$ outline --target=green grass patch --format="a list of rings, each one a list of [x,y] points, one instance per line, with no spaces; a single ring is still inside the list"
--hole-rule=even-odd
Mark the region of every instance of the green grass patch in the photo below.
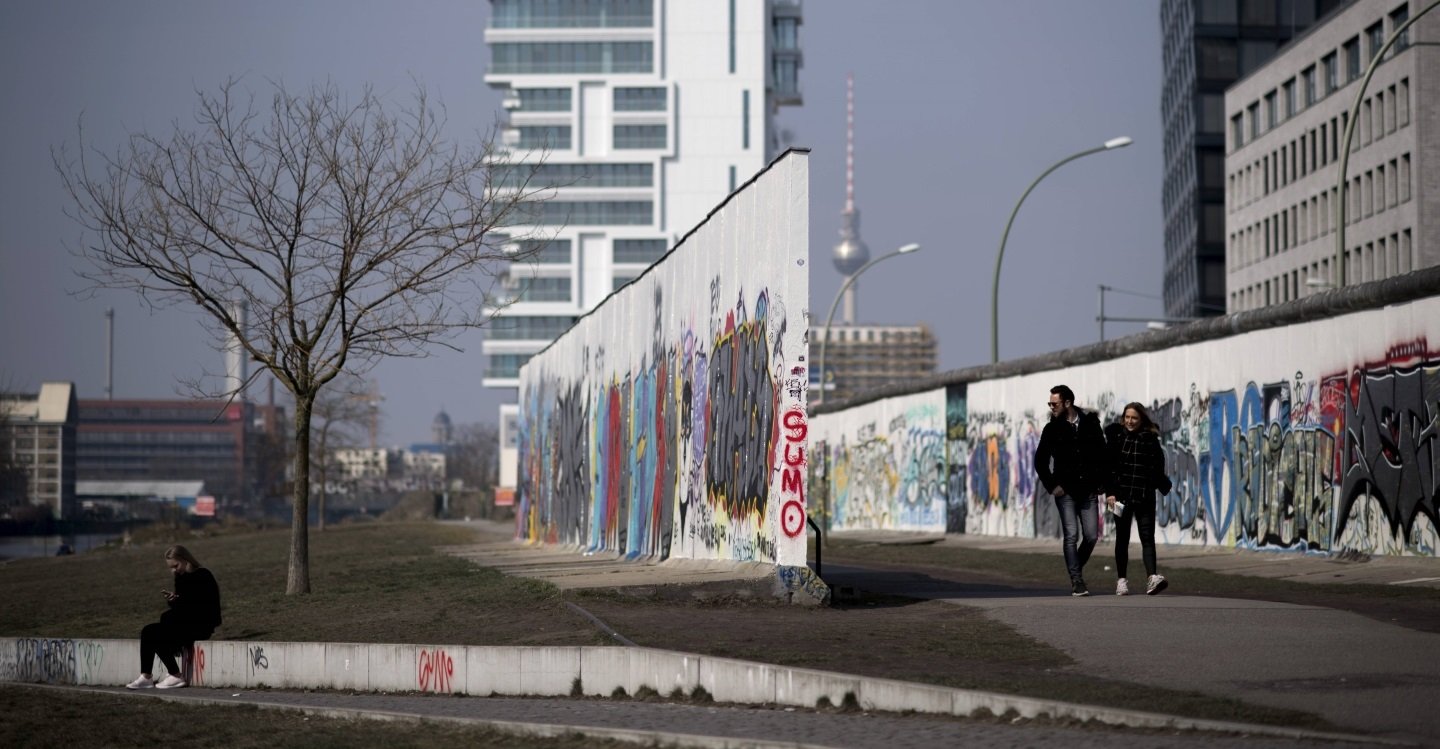
[[[555,738],[524,737],[484,728],[437,722],[400,722],[306,716],[296,711],[265,709],[247,705],[190,705],[148,697],[131,697],[0,686],[0,746],[90,748],[180,746],[190,749],[337,749],[361,746],[425,749],[439,749],[496,746],[530,749],[632,749],[634,744],[574,734]]]

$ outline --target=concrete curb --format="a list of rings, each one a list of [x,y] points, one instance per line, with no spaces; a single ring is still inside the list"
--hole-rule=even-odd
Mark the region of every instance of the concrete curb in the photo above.
[[[775,705],[808,708],[853,703],[867,711],[930,713],[963,717],[1012,714],[1029,719],[1071,720],[1150,729],[1203,731],[1406,746],[1406,742],[1376,737],[1177,716],[930,685],[638,647],[604,646],[514,647],[394,644],[209,641],[196,644],[194,659],[185,664],[192,686],[238,688],[276,687],[449,694],[562,697],[574,694],[607,698],[619,690],[632,696],[647,688],[663,696],[707,694],[716,702],[746,705]],[[122,685],[134,677],[139,654],[138,640],[95,640],[0,638],[0,680],[75,685]]]
[[[22,687],[45,690],[81,691],[114,696],[159,699],[181,704],[220,706],[250,705],[261,709],[296,712],[304,715],[330,718],[414,722],[437,722],[488,728],[511,735],[552,738],[579,733],[590,738],[607,739],[650,746],[676,746],[700,749],[837,749],[827,745],[739,738],[567,724],[533,723],[480,718],[434,715],[389,710],[341,708],[284,704],[252,699],[222,699],[184,696],[150,690],[121,693],[105,689],[48,685],[21,684]]]

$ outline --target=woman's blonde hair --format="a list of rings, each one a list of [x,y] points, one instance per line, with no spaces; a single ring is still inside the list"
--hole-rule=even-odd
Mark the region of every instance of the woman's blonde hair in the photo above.
[[[187,548],[181,545],[172,545],[163,553],[166,560],[176,559],[187,563],[193,568],[199,569],[202,565]]]

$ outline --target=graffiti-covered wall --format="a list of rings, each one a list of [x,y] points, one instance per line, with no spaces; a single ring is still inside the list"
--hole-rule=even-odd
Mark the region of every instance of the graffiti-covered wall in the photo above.
[[[749,560],[801,566],[805,565],[806,499],[808,284],[808,153],[791,150],[733,195],[642,276],[616,292],[520,371],[519,536],[530,541],[574,545],[633,556]]]
[[[944,532],[947,511],[946,408],[944,390],[883,400],[843,412],[813,418],[811,426],[811,455],[815,467],[824,466],[823,482],[827,489],[811,507],[811,513],[824,518],[830,530],[885,529]]]
[[[1160,429],[1174,491],[1157,501],[1157,536],[1162,542],[1332,552],[1351,550],[1390,555],[1437,554],[1437,503],[1440,499],[1440,298],[1432,297],[1381,308],[1126,356],[1112,360],[1015,376],[953,384],[944,389],[896,397],[814,417],[814,432],[825,437],[833,527],[906,527],[895,520],[913,490],[898,458],[925,450],[931,438],[925,430],[909,430],[911,410],[947,403],[945,465],[930,472],[950,479],[916,484],[941,488],[948,531],[1016,536],[1059,536],[1053,502],[1036,480],[1033,462],[1050,386],[1070,385],[1082,407],[1098,410],[1106,423],[1115,420],[1127,401],[1145,403]],[[827,498],[815,496],[812,511],[821,511]],[[847,506],[857,496],[865,499],[853,512]]]

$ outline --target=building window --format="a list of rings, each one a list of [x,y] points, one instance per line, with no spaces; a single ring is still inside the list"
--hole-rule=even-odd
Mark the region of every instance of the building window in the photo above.
[[[736,166],[732,165],[728,168],[729,178],[729,184],[728,191],[732,193],[736,190],[737,184],[737,171]]]
[[[773,82],[776,93],[781,96],[790,97],[799,95],[798,74],[798,60],[791,57],[776,58],[773,63]]]
[[[729,0],[728,15],[728,40],[729,62],[729,73],[734,74],[736,70],[736,0]]]
[[[491,354],[484,374],[485,378],[509,379],[518,378],[519,370],[534,354]]]
[[[526,206],[528,223],[539,225],[569,225],[573,226],[602,225],[647,225],[653,223],[653,204],[649,201],[571,201],[550,200]]]
[[[1272,129],[1278,124],[1279,118],[1279,114],[1277,102],[1277,91],[1272,91],[1265,95],[1266,125],[1267,130]]]
[[[516,91],[520,102],[519,110],[527,112],[566,112],[571,110],[572,103],[571,99],[572,91],[568,88],[543,88],[539,89],[520,89]]]
[[[1240,76],[1248,75],[1258,69],[1273,56],[1278,47],[1277,42],[1270,40],[1264,40],[1242,39],[1239,43],[1239,54]]]
[[[1408,22],[1409,18],[1408,7],[1408,3],[1404,3],[1390,14],[1391,24],[1391,33],[1393,34]],[[1394,53],[1397,54],[1408,48],[1409,44],[1408,39],[1409,31],[1407,30],[1396,39],[1393,47]]]
[[[798,51],[798,32],[799,18],[785,16],[775,18],[773,24],[773,36],[772,40],[773,48],[778,51]]]
[[[646,87],[642,88],[623,87],[614,89],[614,111],[620,112],[637,111],[665,111],[667,103],[667,89],[660,87]]]
[[[615,275],[613,278],[613,282],[612,291],[617,291],[637,278],[637,276],[627,275]]]
[[[742,149],[750,149],[750,90],[742,90]]]
[[[551,340],[566,332],[574,323],[575,318],[568,316],[501,316],[493,319],[486,327],[486,336],[492,340]]]
[[[541,302],[554,301],[567,302],[571,300],[571,278],[522,277],[513,280],[514,293],[512,298],[516,301],[529,302]]]
[[[1239,73],[1238,53],[1234,42],[1214,39],[1198,39],[1195,43],[1198,62],[1197,77],[1205,79],[1221,79],[1230,81],[1238,77]]]
[[[492,58],[491,73],[508,74],[638,73],[650,73],[653,67],[653,44],[648,42],[508,42],[491,44]]]
[[[1324,78],[1324,95],[1328,95],[1339,89],[1339,81],[1338,58],[1337,53],[1333,52],[1322,58],[1322,67]]]
[[[1410,116],[1409,96],[1409,89],[1408,78],[1402,78],[1399,82],[1398,86],[1396,106],[1397,106],[1397,118],[1399,126],[1403,127],[1408,125]]]
[[[1383,28],[1383,22],[1378,21],[1366,30],[1366,36],[1368,41],[1370,58],[1373,59],[1380,53],[1385,41],[1385,36]]]
[[[1343,47],[1345,55],[1346,73],[1346,77],[1345,82],[1348,83],[1359,78],[1361,71],[1361,50],[1359,36],[1352,38],[1344,43]]]
[[[640,28],[653,26],[653,0],[538,0],[492,0],[491,24],[492,28]]]
[[[518,132],[518,138],[513,145],[518,148],[525,149],[547,149],[558,150],[571,148],[571,126],[522,126],[514,129]]]
[[[569,239],[523,239],[517,241],[517,255],[524,258],[521,262],[549,265],[561,265],[571,263],[571,243]]]
[[[1243,114],[1236,114],[1231,119],[1231,127],[1232,149],[1238,149],[1243,146],[1245,141],[1244,137]]]
[[[613,239],[613,263],[635,263],[652,264],[666,253],[668,249],[667,239],[637,239]]]
[[[667,131],[666,125],[660,124],[651,124],[647,125],[613,125],[613,147],[618,150],[633,149],[662,149],[666,147]]]
[[[1409,154],[1405,154],[1400,157],[1399,163],[1398,184],[1398,194],[1400,202],[1405,202],[1409,200],[1411,196],[1411,187],[1410,183],[1411,173],[1411,158]]]
[[[1298,112],[1297,91],[1297,80],[1292,78],[1284,84],[1284,115],[1287,120],[1292,117]]]
[[[1235,25],[1238,21],[1236,0],[1198,0],[1196,7],[1195,23],[1210,25]]]
[[[1251,140],[1257,139],[1261,131],[1261,121],[1259,109],[1259,102],[1254,102],[1247,109],[1247,114],[1249,122],[1249,136]]]

